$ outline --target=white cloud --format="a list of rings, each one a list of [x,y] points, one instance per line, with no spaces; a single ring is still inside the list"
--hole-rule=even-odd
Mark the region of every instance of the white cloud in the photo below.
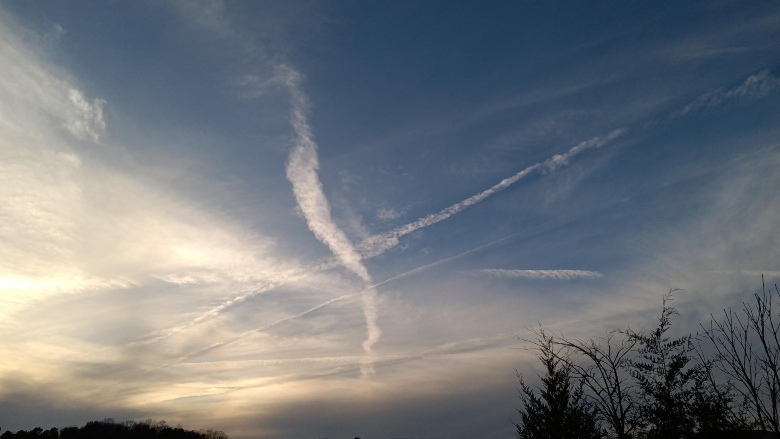
[[[50,33],[50,35],[56,40],[60,40],[63,36],[67,35],[68,31],[61,26],[61,25],[57,23],[53,23]]]
[[[504,269],[482,269],[475,271],[476,273],[489,276],[508,278],[518,278],[536,280],[561,280],[584,279],[594,279],[604,277],[601,273],[595,271],[577,270],[526,270]]]
[[[71,119],[66,122],[65,126],[73,135],[82,140],[89,139],[98,144],[101,134],[105,131],[106,125],[103,116],[103,106],[107,103],[102,99],[94,99],[92,103],[88,102],[79,90],[72,88],[68,90],[68,97],[74,108]]]
[[[396,209],[389,207],[384,207],[377,210],[376,215],[377,218],[386,221],[393,220],[398,218],[403,214]]]

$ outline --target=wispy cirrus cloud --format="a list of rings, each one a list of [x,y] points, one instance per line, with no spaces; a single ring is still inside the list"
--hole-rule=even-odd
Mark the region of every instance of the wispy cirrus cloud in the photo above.
[[[694,112],[711,108],[733,99],[760,99],[768,96],[780,87],[780,77],[774,76],[769,70],[765,70],[750,76],[740,85],[731,89],[717,88],[704,93],[678,111],[672,114],[675,116],[681,116]]]
[[[481,269],[473,271],[474,273],[493,277],[510,278],[517,278],[535,280],[562,280],[585,279],[595,279],[603,277],[601,273],[596,271],[578,270],[527,270],[505,269]]]
[[[95,98],[91,102],[68,75],[46,61],[38,48],[31,43],[27,31],[18,27],[4,14],[0,14],[0,56],[6,65],[0,83],[0,206],[0,241],[4,244],[0,259],[0,288],[4,291],[1,300],[4,304],[0,320],[31,301],[58,294],[129,287],[134,282],[124,275],[101,273],[87,269],[73,262],[78,258],[78,233],[89,219],[85,211],[90,202],[85,195],[85,189],[89,184],[84,163],[77,149],[98,141],[106,126],[102,113],[103,99]]]
[[[103,113],[106,100],[88,95],[77,81],[50,60],[27,31],[19,27],[5,14],[0,14],[0,57],[8,63],[0,81],[0,201],[0,240],[4,245],[0,257],[0,321],[13,317],[15,313],[33,303],[61,295],[89,292],[97,296],[102,292],[139,288],[143,290],[160,280],[185,288],[189,285],[209,283],[222,286],[230,284],[242,294],[209,316],[228,306],[247,300],[258,286],[277,284],[280,278],[290,281],[297,265],[271,255],[273,239],[261,236],[205,211],[193,200],[165,189],[148,177],[147,170],[121,159],[133,155],[118,142],[107,145],[115,155],[95,154],[94,144],[102,142],[109,123]],[[155,323],[170,324],[170,317]]]
[[[68,92],[68,97],[73,106],[75,111],[65,125],[73,135],[82,140],[89,139],[96,143],[98,143],[102,134],[106,128],[106,124],[103,117],[103,107],[107,104],[105,100],[97,98],[90,103],[78,89],[71,88]]]
[[[398,218],[402,216],[403,212],[398,210],[391,207],[383,207],[378,209],[376,213],[376,217],[381,220],[386,221],[393,220]]]

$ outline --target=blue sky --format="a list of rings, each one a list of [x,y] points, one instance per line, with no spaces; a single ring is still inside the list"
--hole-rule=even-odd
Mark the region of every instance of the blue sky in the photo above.
[[[330,437],[512,438],[516,401],[514,369],[534,371],[534,358],[517,339],[538,323],[569,336],[594,336],[615,328],[651,326],[663,293],[678,287],[679,331],[693,330],[710,312],[736,303],[780,276],[780,198],[780,7],[772,2],[645,3],[373,2],[7,2],[0,5],[0,241],[0,427],[11,429],[73,425],[107,417],[119,419],[160,418],[192,428],[219,428],[235,438]]]

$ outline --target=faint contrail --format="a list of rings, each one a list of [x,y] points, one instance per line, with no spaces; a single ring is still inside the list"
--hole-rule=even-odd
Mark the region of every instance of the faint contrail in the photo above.
[[[216,316],[226,309],[244,302],[258,295],[271,290],[292,280],[292,275],[281,279],[272,281],[262,286],[253,289],[241,295],[220,303],[199,315],[188,322],[177,326],[145,335],[127,345],[132,346],[144,345],[154,343],[191,328],[201,323],[206,320]],[[298,274],[298,278],[304,277],[306,274]]]
[[[343,300],[354,296],[356,294],[345,294],[320,304],[294,315],[279,319],[269,324],[242,333],[229,339],[214,343],[206,347],[180,357],[170,363],[158,367],[153,370],[155,370],[177,364],[194,357],[235,342],[248,336],[253,334],[262,332],[280,324],[291,320],[299,318],[316,311],[335,302]]]
[[[539,280],[544,279],[568,280],[577,278],[592,279],[604,277],[601,273],[595,271],[575,270],[524,270],[502,269],[483,269],[479,270],[475,270],[476,273],[481,274],[498,277],[519,278]]]
[[[565,153],[555,155],[545,161],[534,164],[505,179],[488,189],[482,192],[444,209],[437,213],[430,214],[413,222],[384,233],[369,238],[360,243],[358,249],[362,257],[369,258],[381,254],[399,243],[399,238],[422,228],[439,222],[471,206],[480,202],[494,194],[503,190],[525,177],[536,171],[551,172],[562,166],[567,165],[570,159],[589,149],[594,149],[602,147],[626,132],[627,128],[619,128],[602,137],[596,137],[578,144]]]
[[[479,246],[450,257],[445,258],[402,273],[387,279],[386,280],[374,285],[374,287],[377,287],[392,281],[408,277],[454,260],[464,256],[470,253],[475,252],[502,242],[524,233],[525,232],[518,232],[505,237]]]
[[[181,363],[186,360],[232,343],[255,333],[259,333],[272,328],[282,323],[302,317],[336,302],[350,298],[371,291],[375,291],[376,287],[383,285],[392,281],[404,278],[419,273],[461,257],[473,252],[478,251],[520,235],[525,232],[518,232],[505,237],[479,246],[450,257],[445,258],[416,268],[399,274],[374,285],[371,285],[362,291],[356,293],[346,294],[327,301],[315,306],[295,315],[282,318],[264,326],[247,331],[229,339],[218,342],[180,357],[173,362],[166,364],[155,369],[154,370]],[[365,361],[368,357],[360,357]]]
[[[319,166],[316,144],[306,115],[309,105],[308,99],[300,85],[301,75],[295,70],[286,66],[279,66],[280,79],[287,87],[291,94],[292,108],[291,123],[296,135],[295,144],[290,154],[286,172],[288,180],[292,183],[294,195],[310,229],[319,240],[328,246],[343,265],[363,280],[367,285],[373,281],[361,260],[361,256],[341,229],[336,225],[331,216],[331,209],[317,174]],[[373,346],[382,335],[377,322],[378,312],[376,306],[376,289],[370,288],[363,292],[363,309],[366,322],[368,336],[362,345],[366,353],[370,354]],[[372,373],[373,370],[367,362],[364,373]]]
[[[416,353],[379,357],[373,360],[380,365],[400,364],[408,362],[466,354],[499,346],[499,342],[508,338],[506,334],[497,334],[490,337],[473,338],[468,340],[445,343]],[[230,386],[219,388],[220,392],[201,392],[180,396],[165,401],[185,399],[191,397],[214,396],[251,388],[263,387],[287,382],[346,373],[362,369],[362,364],[358,367],[351,367],[343,366],[313,373],[297,374],[291,374],[284,376],[278,376],[272,379],[263,380],[261,383],[248,385]],[[323,363],[331,362],[331,357],[325,357]],[[313,362],[321,362],[316,358],[312,358]],[[352,361],[344,361],[350,363]]]

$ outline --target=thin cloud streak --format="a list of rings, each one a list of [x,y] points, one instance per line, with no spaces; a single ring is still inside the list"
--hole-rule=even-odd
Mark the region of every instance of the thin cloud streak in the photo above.
[[[223,302],[202,313],[187,323],[146,335],[128,344],[128,346],[134,346],[150,344],[163,340],[178,333],[185,331],[211,318],[215,317],[221,313],[226,309],[243,303],[252,298],[276,288],[295,279],[303,277],[300,273],[298,276],[291,276],[285,277],[281,280],[271,282],[267,284],[253,289],[246,293]]]
[[[364,258],[374,257],[399,244],[399,238],[420,229],[434,224],[446,219],[479,202],[507,188],[523,178],[537,171],[544,173],[554,172],[558,168],[568,165],[569,161],[586,150],[601,148],[626,132],[627,128],[619,128],[602,137],[596,137],[582,142],[563,154],[557,154],[545,161],[534,164],[505,179],[488,189],[467,199],[442,210],[438,213],[430,214],[413,222],[381,234],[373,236],[361,242],[357,249]]]
[[[678,111],[672,114],[672,117],[681,116],[694,112],[711,108],[731,99],[741,98],[754,99],[760,99],[768,96],[777,89],[780,88],[780,78],[771,74],[769,70],[765,70],[753,75],[749,76],[742,84],[729,90],[725,90],[721,87],[707,92],[701,95]]]
[[[496,334],[489,337],[481,337],[441,344],[417,353],[371,357],[375,365],[380,366],[396,365],[416,361],[464,355],[497,347],[507,338],[507,334]],[[169,399],[174,400],[205,396],[216,396],[241,390],[264,387],[322,377],[340,375],[363,369],[363,364],[355,367],[341,366],[313,373],[307,373],[291,374],[270,379],[262,379],[256,384],[229,386],[222,386],[218,388],[222,392],[200,392],[193,394],[179,396]],[[297,362],[316,363],[341,363],[354,364],[358,360],[362,363],[367,357],[347,356],[343,357],[320,357],[308,358],[303,361],[291,360],[269,360],[271,363],[265,363],[266,360],[249,360],[245,362],[218,362],[214,365],[221,365],[225,363],[233,365],[243,364],[250,365],[272,365]],[[200,363],[184,363],[179,366],[192,366]],[[207,366],[213,363],[202,363]]]
[[[374,287],[380,286],[387,283],[414,275],[462,257],[466,255],[486,248],[505,241],[524,233],[525,232],[519,232],[491,242],[479,246],[450,257],[445,258],[419,267],[402,273],[387,279],[386,280],[374,285]]]
[[[499,269],[480,269],[475,273],[494,277],[511,278],[518,278],[536,280],[551,280],[594,279],[604,277],[601,273],[596,271],[576,270],[521,270]]]
[[[212,361],[179,363],[178,367],[209,368],[219,368],[232,369],[237,367],[254,366],[268,366],[288,364],[333,363],[345,363],[358,364],[364,361],[367,357],[363,355],[356,356],[318,357],[286,358],[276,359],[245,360],[227,361]],[[407,358],[409,355],[385,355],[375,358],[382,359],[389,358],[394,359],[403,358]]]
[[[172,366],[183,362],[189,359],[221,347],[231,344],[248,336],[265,331],[285,322],[302,317],[316,311],[333,303],[350,298],[355,296],[355,294],[346,294],[327,301],[294,315],[279,319],[269,324],[242,333],[229,339],[214,343],[206,347],[180,357],[171,362],[147,371],[147,372]]]

